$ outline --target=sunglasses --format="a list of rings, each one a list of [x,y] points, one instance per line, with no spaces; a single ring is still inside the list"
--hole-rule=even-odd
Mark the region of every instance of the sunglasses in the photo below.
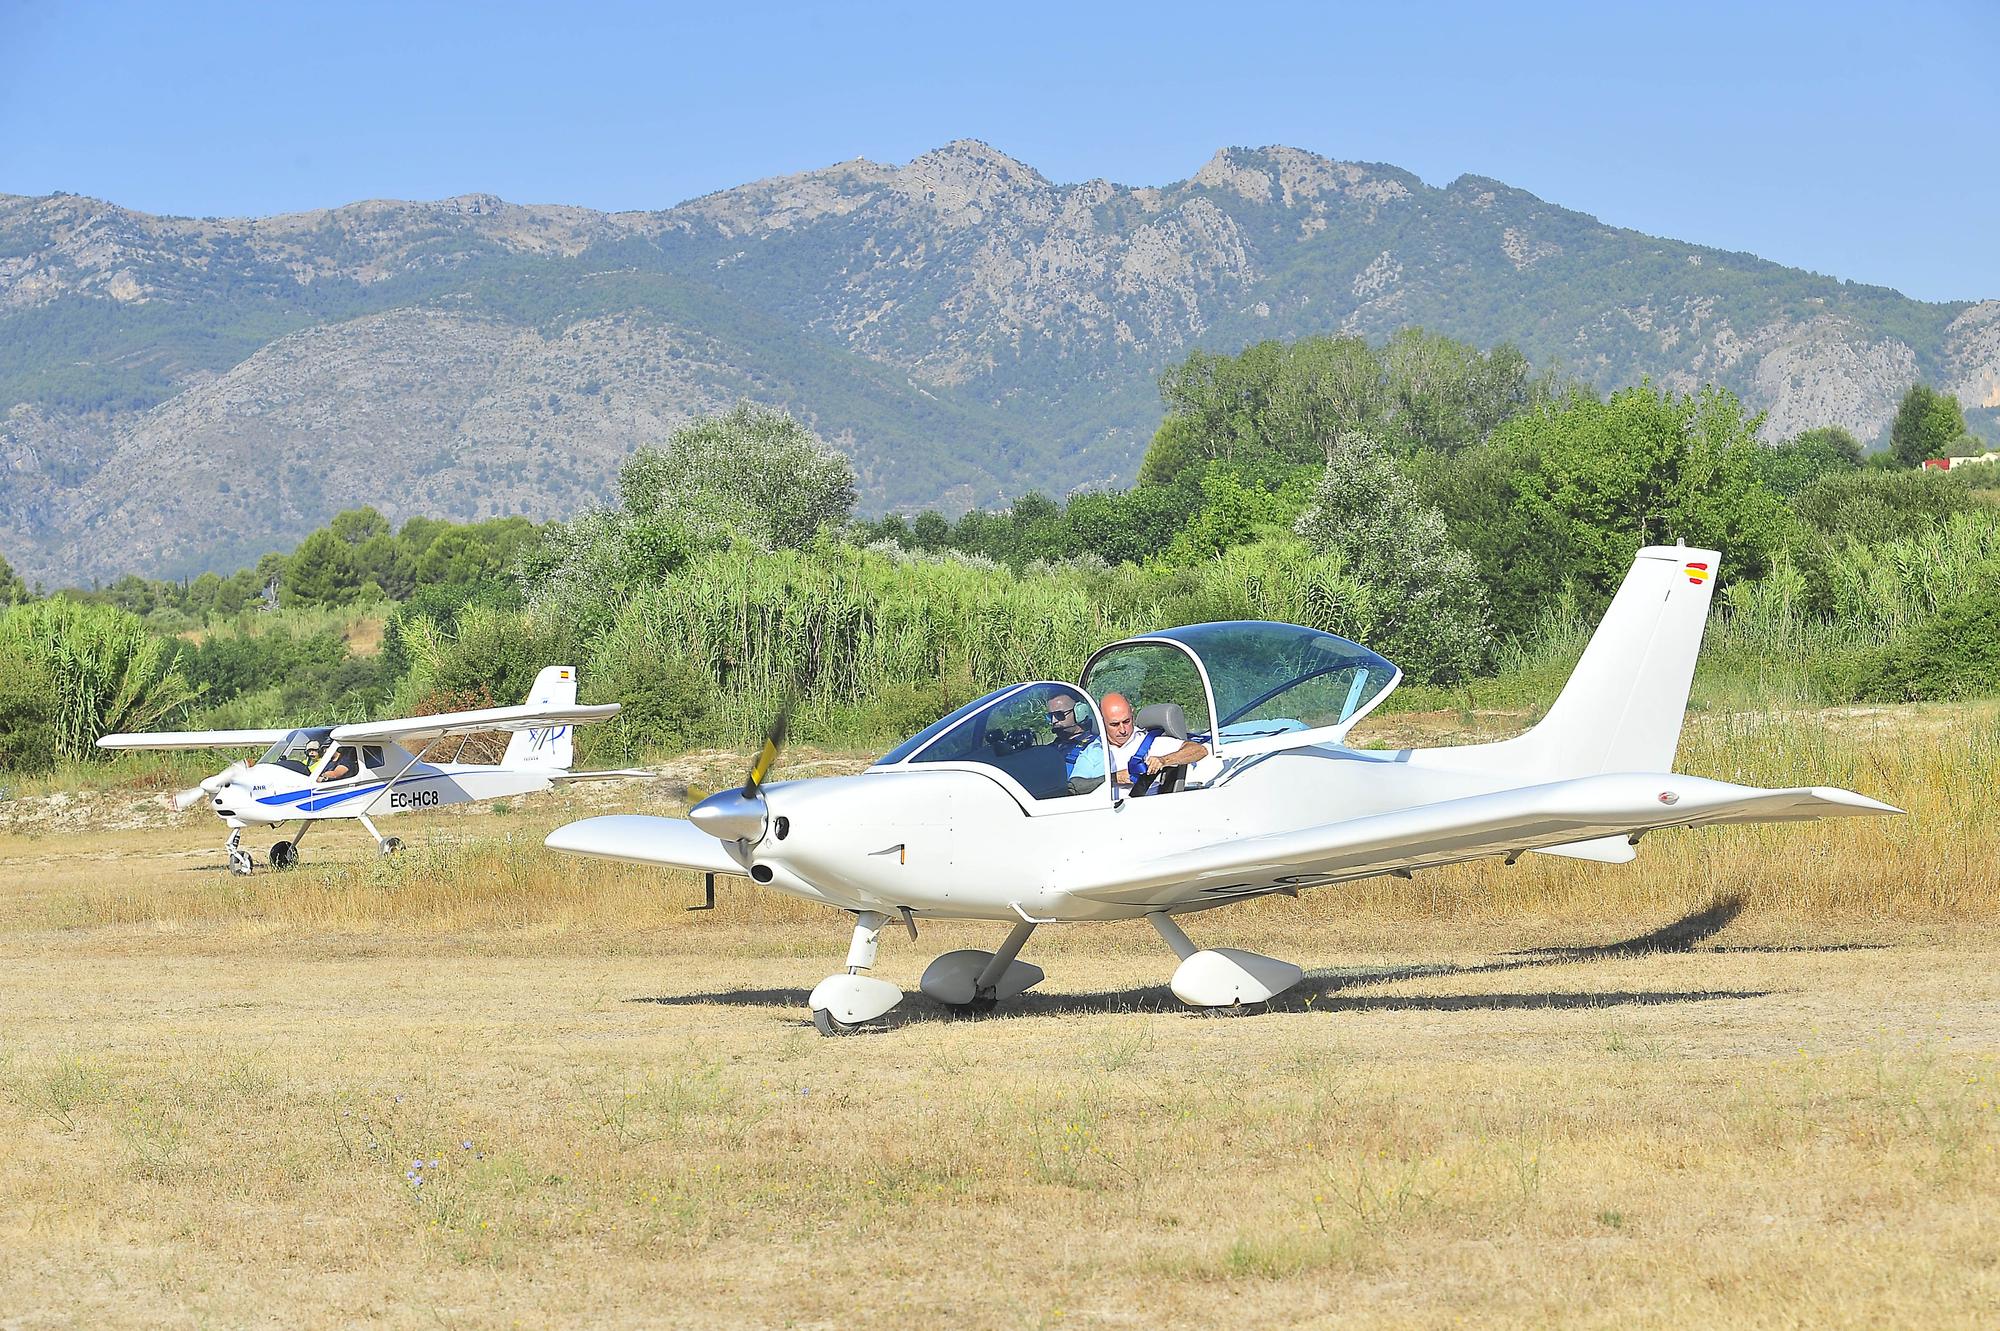
[[[1072,707],[1064,710],[1050,710],[1047,714],[1051,722],[1059,722],[1074,717],[1076,708]]]

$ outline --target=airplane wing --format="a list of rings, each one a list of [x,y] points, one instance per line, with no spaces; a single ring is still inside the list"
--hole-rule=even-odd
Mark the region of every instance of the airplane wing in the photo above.
[[[446,734],[485,731],[515,731],[589,724],[609,719],[620,710],[619,704],[551,706],[526,704],[436,714],[420,717],[334,726],[330,736],[335,743],[402,743],[415,739],[427,740]]]
[[[111,734],[100,737],[96,742],[97,748],[112,749],[177,750],[221,748],[265,748],[294,733],[288,729],[250,730],[246,729],[176,732]]]
[[[1827,788],[1761,789],[1701,778],[1667,774],[1623,773],[1584,777],[1441,802],[1284,832],[1248,837],[1093,871],[1092,879],[1056,885],[1092,899],[1165,908],[1356,879],[1538,849],[1584,845],[1595,851],[1608,839],[1661,828],[1899,813],[1894,807],[1848,791]]]
[[[566,853],[713,873],[744,874],[744,867],[731,857],[720,840],[683,819],[630,814],[597,816],[556,828],[544,841],[549,848]]]

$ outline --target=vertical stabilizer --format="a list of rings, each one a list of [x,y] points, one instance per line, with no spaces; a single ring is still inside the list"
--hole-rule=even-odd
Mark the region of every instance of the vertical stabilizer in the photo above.
[[[1720,563],[1717,551],[1655,545],[1641,550],[1560,696],[1541,723],[1518,742],[1531,753],[1546,776],[1561,778],[1613,772],[1662,772],[1672,770],[1694,669]]]
[[[509,768],[569,769],[573,763],[573,746],[571,726],[560,725],[513,732],[501,764]],[[528,706],[571,707],[576,704],[578,692],[575,667],[550,666],[539,673],[525,701]]]

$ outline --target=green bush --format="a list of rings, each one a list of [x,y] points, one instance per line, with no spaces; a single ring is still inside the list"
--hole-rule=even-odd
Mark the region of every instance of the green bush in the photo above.
[[[579,738],[593,761],[632,762],[648,750],[685,751],[707,738],[714,704],[713,681],[682,658],[637,634],[616,634],[599,645],[582,682],[585,702],[620,702],[622,711],[612,721],[582,731]]]
[[[1860,673],[1855,693],[1866,700],[1888,702],[1961,699],[1990,696],[2000,682],[2000,589],[1989,585],[1966,593],[1940,607],[1937,613],[1896,633]]]
[[[79,603],[62,596],[13,608],[0,618],[0,648],[31,660],[46,677],[53,706],[53,749],[60,758],[95,757],[95,741],[105,733],[147,731],[184,709],[198,694],[174,665],[166,641],[149,634],[138,616],[108,605]]]
[[[56,762],[55,706],[53,681],[37,662],[19,651],[0,651],[0,774],[26,774],[49,770]]]
[[[1869,543],[1917,537],[1952,515],[1969,510],[1975,505],[1964,483],[1950,474],[1930,469],[1891,471],[1860,469],[1824,475],[1800,489],[1794,500],[1794,512],[1819,532],[1831,538]]]
[[[488,694],[501,706],[521,702],[542,669],[553,664],[579,664],[576,639],[526,612],[473,602],[446,621],[423,618],[399,620],[399,653],[410,665],[396,692],[398,703],[404,706],[429,693]]]

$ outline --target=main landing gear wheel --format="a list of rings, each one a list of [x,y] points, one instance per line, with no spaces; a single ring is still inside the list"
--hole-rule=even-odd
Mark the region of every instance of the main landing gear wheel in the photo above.
[[[253,861],[249,851],[238,847],[233,847],[228,851],[230,873],[240,876],[246,876],[252,873],[253,867]]]
[[[385,856],[392,855],[403,848],[404,844],[401,839],[393,836],[383,840],[380,844],[380,853]]]
[[[1233,948],[1198,949],[1174,921],[1163,912],[1153,912],[1145,916],[1181,960],[1169,984],[1172,991],[1182,1002],[1207,1014],[1242,1015],[1266,1011],[1271,1000],[1300,982],[1304,970],[1292,963]]]
[[[281,840],[273,844],[268,855],[268,862],[273,869],[281,870],[293,867],[298,861],[298,852],[293,842]]]
[[[1026,922],[1016,925],[998,952],[969,949],[946,953],[933,961],[920,980],[921,992],[959,1015],[977,1016],[991,1011],[999,1001],[1015,998],[1043,980],[1044,972],[1037,966],[1015,960],[1035,926]]]

